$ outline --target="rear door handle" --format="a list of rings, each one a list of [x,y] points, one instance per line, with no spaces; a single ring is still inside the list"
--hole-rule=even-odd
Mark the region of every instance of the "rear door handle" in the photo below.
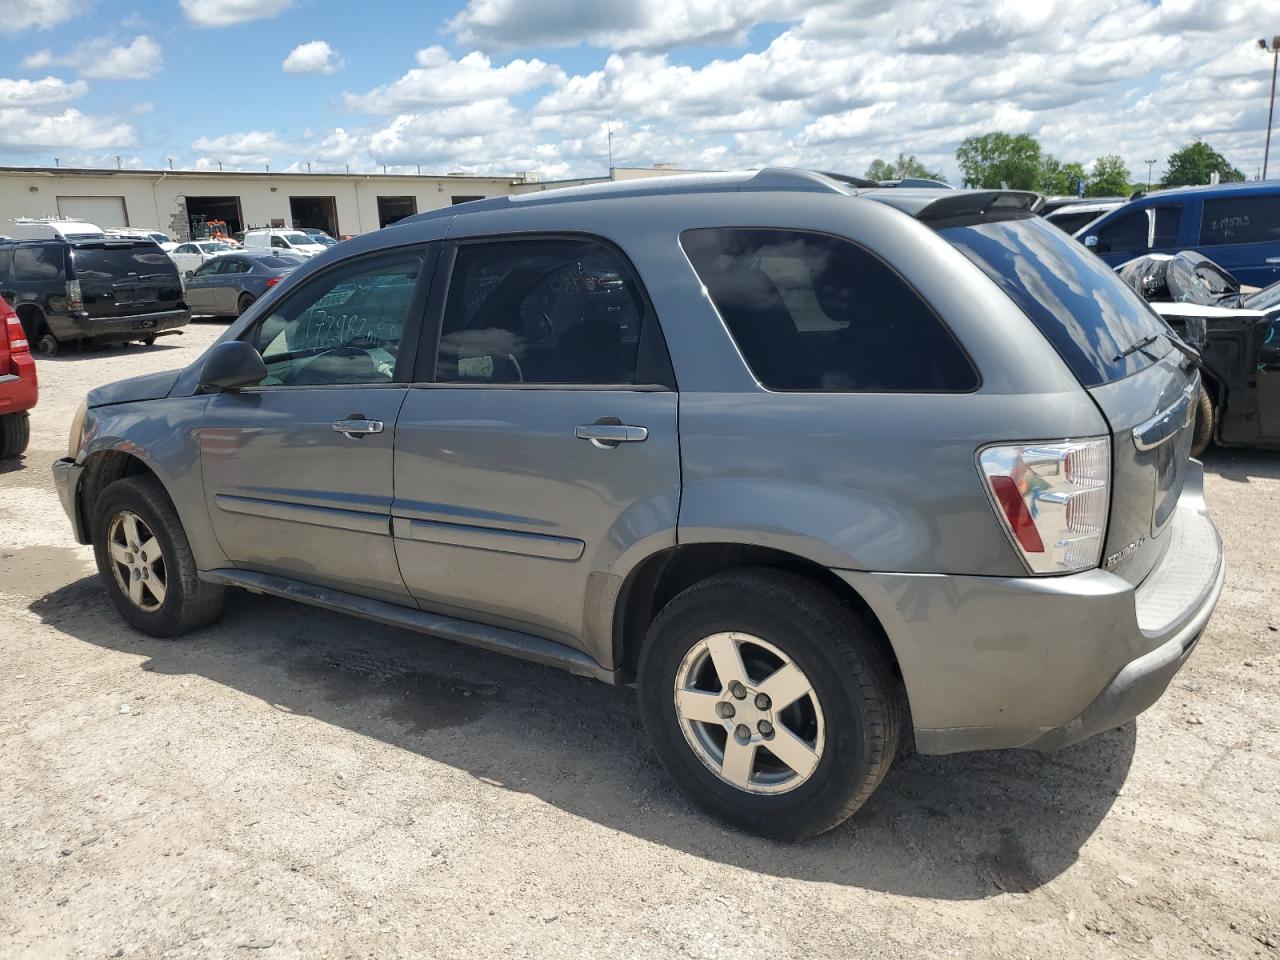
[[[1267,258],[1265,262],[1269,264],[1280,264],[1280,257],[1271,257]]]
[[[594,446],[604,449],[612,448],[623,442],[640,442],[647,439],[648,431],[646,427],[641,426],[605,423],[595,423],[587,425],[579,425],[575,430],[576,438],[590,441]]]
[[[332,425],[332,429],[353,439],[359,439],[367,435],[383,433],[384,425],[383,421],[354,417],[335,421]]]

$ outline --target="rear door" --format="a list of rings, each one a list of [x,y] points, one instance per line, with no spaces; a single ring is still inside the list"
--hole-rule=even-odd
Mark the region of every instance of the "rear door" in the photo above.
[[[1199,381],[1197,372],[1171,344],[1172,330],[1111,269],[1044,223],[1033,218],[944,228],[939,232],[979,266],[1010,296],[1054,347],[1092,397],[1112,428],[1111,510],[1101,566],[1133,583],[1141,582],[1163,554],[1168,538],[1163,536],[1183,487],[1194,426],[1194,402]]]
[[[77,242],[71,247],[75,278],[79,281],[85,310],[91,317],[109,318],[180,309],[183,301],[183,291],[177,270],[169,256],[153,241],[106,240]]]
[[[1232,273],[1241,283],[1261,287],[1280,279],[1280,191],[1273,193],[1253,191],[1243,194],[1204,198],[1196,249]]]
[[[234,565],[369,597],[412,605],[399,573],[391,539],[392,461],[396,419],[406,394],[433,255],[430,247],[420,246],[348,260],[309,279],[243,335],[261,352],[269,374],[261,385],[211,397],[200,433],[201,464],[207,504],[219,545]]]
[[[610,649],[591,649],[586,622],[595,608],[609,610],[619,571],[633,554],[674,545],[680,485],[676,393],[658,323],[638,278],[620,251],[592,238],[568,237],[461,243],[444,257],[451,265],[439,337],[425,342],[417,382],[409,391],[397,426],[393,522],[396,549],[407,586],[424,609],[529,632],[576,646],[599,660],[608,660]]]

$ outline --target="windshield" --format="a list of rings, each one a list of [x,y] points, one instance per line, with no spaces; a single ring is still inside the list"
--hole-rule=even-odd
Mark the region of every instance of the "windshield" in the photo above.
[[[1246,297],[1241,301],[1241,306],[1247,309],[1258,310],[1269,310],[1280,306],[1280,280]]]
[[[229,245],[221,242],[212,242],[200,244],[200,249],[205,253],[223,252],[231,249]]]
[[[337,241],[325,234],[310,234],[309,237],[311,242],[326,246],[334,245]]]
[[[312,245],[318,243],[314,238],[300,232],[278,234],[290,245]]]
[[[172,260],[153,243],[148,241],[136,244],[78,245],[74,248],[73,256],[77,278],[84,282],[95,281],[112,281],[128,277],[131,273],[141,276],[175,275],[176,269]]]
[[[302,257],[287,255],[264,256],[255,258],[255,262],[262,266],[275,269],[291,269],[300,265],[306,261]]]
[[[157,243],[168,243],[172,242],[170,237],[162,233],[149,233],[148,236]]]
[[[1140,371],[1174,348],[1162,337],[1170,329],[1141,298],[1100,259],[1040,217],[943,228],[940,233],[1002,288],[1047,338],[1083,385],[1090,388],[1117,380]],[[1153,336],[1159,338],[1144,349],[1129,351],[1133,345]]]

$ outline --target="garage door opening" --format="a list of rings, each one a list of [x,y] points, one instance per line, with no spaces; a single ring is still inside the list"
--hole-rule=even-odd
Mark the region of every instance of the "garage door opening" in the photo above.
[[[192,239],[204,239],[218,232],[225,234],[234,234],[245,229],[239,196],[218,196],[200,197],[188,196],[185,201]]]
[[[58,196],[56,199],[58,216],[71,220],[81,220],[92,223],[104,229],[116,229],[129,227],[129,223],[123,196]]]
[[[417,211],[416,196],[378,196],[377,201],[377,209],[380,229],[409,216],[415,215]]]
[[[308,228],[322,230],[331,237],[339,239],[335,199],[331,197],[290,197],[290,210],[293,227],[299,229]]]

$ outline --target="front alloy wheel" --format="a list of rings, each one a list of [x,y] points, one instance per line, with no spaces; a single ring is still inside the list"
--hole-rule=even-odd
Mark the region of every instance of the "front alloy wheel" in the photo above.
[[[166,571],[164,557],[159,542],[144,521],[131,511],[123,510],[113,518],[108,535],[108,548],[116,584],[134,606],[145,612],[156,612],[163,605],[166,594]]]
[[[776,646],[749,634],[726,632],[711,635],[693,644],[676,673],[673,705],[688,745],[711,772],[727,783],[754,794],[781,794],[799,787],[811,777],[822,756],[825,740],[825,720],[814,689],[802,669]]]

